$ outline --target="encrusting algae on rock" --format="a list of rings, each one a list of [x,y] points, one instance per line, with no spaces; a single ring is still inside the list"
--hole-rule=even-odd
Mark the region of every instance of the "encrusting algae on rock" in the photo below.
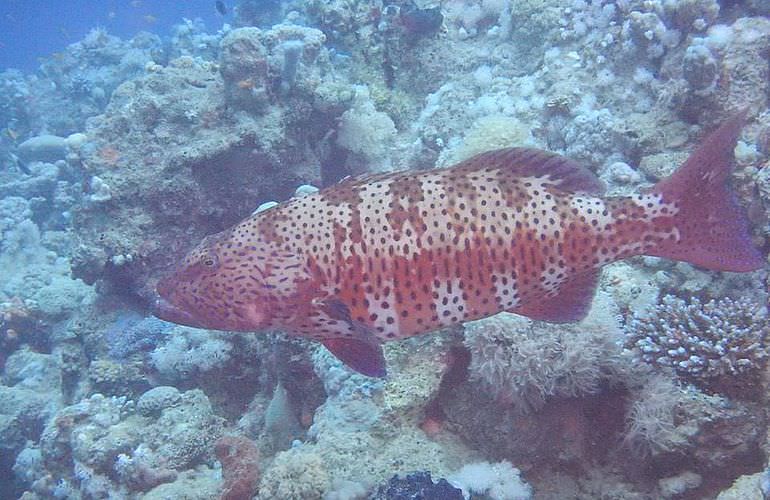
[[[706,140],[675,173],[643,193],[627,197],[602,197],[603,185],[594,175],[567,158],[536,149],[514,148],[485,152],[451,167],[420,172],[396,173],[357,178],[255,214],[230,229],[206,238],[172,274],[159,282],[155,314],[162,319],[195,327],[239,331],[278,329],[322,342],[331,352],[350,367],[369,376],[385,376],[386,370],[381,344],[506,311],[553,323],[582,320],[590,307],[601,266],[640,254],[685,261],[713,270],[744,272],[759,269],[765,262],[750,241],[745,216],[725,184],[732,167],[732,152],[745,118],[745,111],[730,118]]]

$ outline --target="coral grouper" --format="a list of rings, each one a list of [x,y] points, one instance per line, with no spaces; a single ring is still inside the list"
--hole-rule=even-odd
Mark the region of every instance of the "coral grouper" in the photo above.
[[[386,375],[381,342],[400,339],[504,311],[553,322],[577,321],[587,314],[602,265],[636,255],[650,255],[685,261],[716,271],[751,271],[763,266],[763,258],[751,244],[745,217],[725,183],[732,166],[732,152],[746,114],[741,112],[708,137],[677,172],[645,192],[629,197],[602,197],[602,185],[594,175],[569,159],[536,149],[510,148],[484,153],[449,168],[371,176],[348,180],[312,195],[293,199],[250,217],[230,229],[206,238],[171,275],[159,281],[155,315],[162,319],[196,327],[237,331],[277,329],[322,342],[332,353],[356,371],[372,376]]]

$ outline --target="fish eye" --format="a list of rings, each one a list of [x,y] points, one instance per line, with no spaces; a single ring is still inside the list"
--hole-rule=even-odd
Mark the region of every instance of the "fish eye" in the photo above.
[[[201,256],[200,263],[204,266],[208,268],[215,268],[218,264],[218,259],[216,254],[211,253],[207,253]]]

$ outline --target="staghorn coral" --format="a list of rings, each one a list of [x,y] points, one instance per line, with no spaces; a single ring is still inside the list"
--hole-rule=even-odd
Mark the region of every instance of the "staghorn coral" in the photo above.
[[[257,489],[259,478],[259,452],[254,442],[244,436],[223,436],[215,444],[215,454],[222,464],[223,484],[222,500],[239,500],[253,497]]]
[[[682,378],[707,391],[724,393],[735,396],[753,392],[752,387],[756,388],[757,378],[767,362],[767,352],[765,341],[770,329],[766,308],[749,298],[734,299],[724,298],[703,303],[695,297],[689,303],[675,296],[666,295],[659,304],[642,316],[637,315],[628,322],[625,346],[634,356],[654,366],[671,368]]]

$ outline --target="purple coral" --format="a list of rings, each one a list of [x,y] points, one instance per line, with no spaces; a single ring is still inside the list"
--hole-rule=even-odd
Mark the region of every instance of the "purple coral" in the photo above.
[[[223,436],[215,443],[215,453],[222,465],[223,485],[222,500],[236,500],[252,498],[257,491],[259,476],[259,453],[255,443],[251,440],[243,436]]]
[[[120,315],[105,333],[105,339],[108,344],[110,357],[115,360],[125,360],[133,354],[152,351],[165,337],[168,331],[173,325],[153,317],[143,318],[135,313],[126,313]]]
[[[724,298],[703,303],[695,297],[688,302],[669,294],[645,315],[632,318],[628,323],[625,347],[639,359],[654,366],[671,368],[682,378],[705,390],[735,395],[742,393],[751,386],[767,362],[766,338],[770,329],[766,307],[748,298],[736,299]]]

